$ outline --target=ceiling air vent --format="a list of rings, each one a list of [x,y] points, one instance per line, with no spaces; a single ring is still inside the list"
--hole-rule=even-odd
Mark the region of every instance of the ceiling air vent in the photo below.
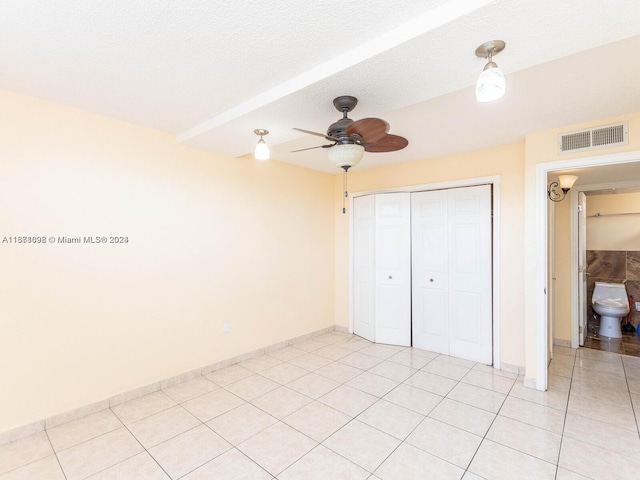
[[[624,122],[617,124],[604,126],[573,132],[558,135],[558,146],[560,154],[570,152],[591,150],[611,146],[625,145],[628,144],[628,122]]]

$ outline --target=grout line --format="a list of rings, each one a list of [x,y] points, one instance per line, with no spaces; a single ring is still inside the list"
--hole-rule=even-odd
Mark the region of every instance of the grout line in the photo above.
[[[638,414],[636,413],[636,409],[633,400],[630,387],[625,364],[621,356],[621,359],[625,376],[625,381],[627,385],[627,389],[629,394],[630,401],[633,414],[636,425],[636,431],[640,438],[640,431],[638,427]]]
[[[56,460],[59,466],[65,480],[67,479],[67,476],[58,456],[58,453],[53,446],[48,432],[46,428],[44,431],[47,437],[47,439],[56,458]]]
[[[568,407],[571,396],[571,389],[573,381],[573,375],[575,371],[577,358],[577,350],[573,357],[573,360],[571,376],[569,380],[569,390],[567,396],[566,406],[564,415],[564,419],[562,427],[562,432],[560,436],[560,443],[557,456],[556,463],[556,472],[554,477],[556,480],[558,475],[559,469],[559,465],[562,448],[564,437],[564,431],[566,427],[566,423],[568,414]]]

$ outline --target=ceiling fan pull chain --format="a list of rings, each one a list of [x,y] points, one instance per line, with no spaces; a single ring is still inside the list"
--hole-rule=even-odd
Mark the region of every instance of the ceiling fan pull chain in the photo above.
[[[347,179],[347,175],[348,167],[346,168],[342,167],[344,168],[343,179],[343,187],[344,191],[343,202],[343,206],[342,213],[346,215],[346,200],[348,196]]]

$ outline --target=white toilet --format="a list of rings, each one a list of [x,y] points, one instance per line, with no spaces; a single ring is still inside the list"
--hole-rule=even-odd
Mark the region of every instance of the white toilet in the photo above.
[[[629,307],[627,294],[625,285],[612,283],[596,282],[592,297],[592,305],[593,309],[600,317],[600,322],[599,335],[614,338],[622,338],[621,325],[621,319],[627,316],[630,310]]]

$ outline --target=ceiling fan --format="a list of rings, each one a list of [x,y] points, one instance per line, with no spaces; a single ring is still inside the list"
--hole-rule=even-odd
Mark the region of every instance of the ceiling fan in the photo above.
[[[346,213],[345,201],[348,196],[347,187],[347,171],[361,160],[364,152],[392,152],[405,148],[408,144],[408,140],[398,135],[389,134],[389,124],[384,120],[377,118],[366,118],[355,121],[349,118],[347,114],[354,109],[358,102],[357,98],[350,96],[338,96],[333,101],[334,107],[342,114],[342,118],[330,125],[326,134],[311,131],[298,128],[293,129],[306,133],[324,138],[332,143],[297,150],[293,152],[303,151],[318,148],[328,149],[328,156],[330,161],[344,170],[344,195],[342,212]]]
[[[339,96],[333,100],[334,107],[343,115],[341,119],[331,124],[325,134],[297,128],[293,129],[306,133],[322,137],[333,143],[297,150],[293,152],[303,151],[318,148],[324,148],[329,149],[329,158],[332,162],[346,171],[360,161],[364,152],[392,152],[405,148],[408,144],[408,140],[400,136],[389,134],[389,125],[386,121],[379,118],[366,118],[354,121],[346,115],[353,110],[358,102],[357,98],[350,96]]]

